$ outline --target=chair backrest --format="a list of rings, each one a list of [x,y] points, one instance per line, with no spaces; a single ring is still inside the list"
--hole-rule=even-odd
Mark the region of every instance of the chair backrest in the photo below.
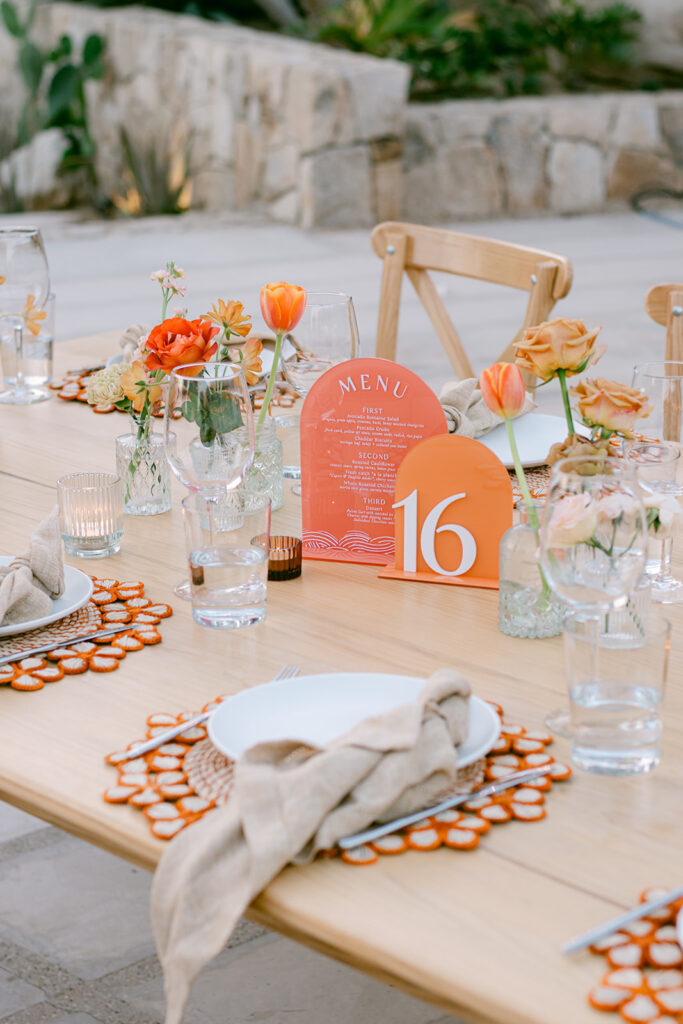
[[[371,235],[371,246],[384,263],[382,278],[375,354],[379,357],[395,360],[400,298],[404,270],[411,281],[459,378],[474,377],[475,373],[461,341],[428,271],[445,272],[529,291],[529,298],[523,324],[501,356],[501,360],[512,361],[514,343],[519,340],[526,328],[546,320],[556,302],[568,293],[572,280],[572,268],[569,259],[546,251],[442,229],[397,222],[384,222],[375,227]]]
[[[645,308],[650,317],[657,323],[666,327],[665,360],[683,362],[683,284],[667,283],[652,287],[647,294],[645,301]]]

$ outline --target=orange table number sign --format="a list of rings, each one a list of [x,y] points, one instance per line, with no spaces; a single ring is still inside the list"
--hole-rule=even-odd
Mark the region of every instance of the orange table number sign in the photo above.
[[[394,499],[396,560],[394,566],[382,570],[379,575],[383,577],[498,589],[499,583],[499,546],[502,535],[512,525],[513,493],[509,474],[499,459],[487,448],[475,440],[453,434],[425,439],[409,451],[398,469]]]
[[[394,494],[397,469],[410,449],[425,438],[447,433],[446,418],[436,395],[416,374],[393,361],[373,358],[357,358],[330,368],[313,386],[305,400],[301,415],[302,519],[303,554],[305,558],[384,565],[394,560]]]

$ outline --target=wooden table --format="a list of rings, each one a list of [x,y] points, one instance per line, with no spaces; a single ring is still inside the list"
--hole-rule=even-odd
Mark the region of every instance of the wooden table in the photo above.
[[[515,1024],[587,1024],[601,1020],[585,1003],[586,992],[603,974],[603,962],[585,952],[568,959],[559,953],[561,942],[632,904],[643,887],[681,884],[683,704],[680,608],[666,610],[675,624],[662,765],[650,776],[621,780],[578,773],[570,783],[554,787],[545,821],[496,827],[475,852],[410,853],[361,868],[330,860],[285,870],[251,906],[249,917],[470,1021]],[[33,694],[0,689],[0,795],[9,802],[152,871],[164,847],[151,836],[139,811],[105,804],[100,794],[114,779],[102,756],[141,735],[147,714],[198,708],[215,695],[269,680],[284,663],[300,664],[303,672],[373,670],[424,675],[443,665],[455,665],[469,678],[477,694],[503,703],[509,720],[539,728],[545,713],[565,699],[561,639],[525,642],[498,633],[496,592],[377,579],[375,567],[306,561],[301,579],[270,585],[266,623],[233,634],[201,628],[192,622],[189,606],[173,598],[172,586],[184,573],[184,545],[176,494],[172,513],[153,518],[127,517],[121,553],[102,561],[71,563],[102,576],[143,580],[152,599],[174,603],[175,616],[162,624],[163,644],[130,656],[114,674],[74,676]],[[33,407],[0,406],[0,554],[21,551],[31,530],[55,504],[55,480],[65,471],[114,469],[114,437],[127,427],[122,414],[96,415],[84,406],[55,399]],[[58,346],[58,370],[94,363],[114,350],[113,334]],[[289,497],[284,511],[274,514],[274,530],[298,529],[298,500]],[[558,758],[569,758],[568,743],[557,741]]]

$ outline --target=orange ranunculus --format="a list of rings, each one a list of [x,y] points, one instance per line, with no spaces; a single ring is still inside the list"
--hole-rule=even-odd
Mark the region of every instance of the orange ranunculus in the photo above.
[[[238,364],[244,373],[246,380],[249,385],[253,385],[258,382],[262,367],[261,353],[263,346],[261,339],[253,337],[246,340],[241,348],[234,347],[229,349],[229,356],[231,361]]]
[[[626,436],[630,435],[636,419],[647,417],[652,411],[647,395],[641,390],[617,382],[599,378],[582,380],[571,389],[571,393],[578,398],[578,408],[585,423],[592,427],[600,427]]]
[[[136,412],[141,412],[146,400],[149,399],[150,407],[160,400],[162,390],[160,385],[151,382],[144,364],[136,360],[130,368],[123,371],[120,378],[121,388],[125,396],[129,398]]]
[[[519,366],[530,371],[543,380],[549,380],[561,369],[569,376],[583,372],[589,365],[596,362],[604,353],[606,346],[596,347],[595,343],[601,327],[588,330],[582,320],[574,320],[566,318],[557,319],[526,329],[523,340],[515,346],[516,360]]]
[[[496,363],[481,373],[479,384],[483,399],[488,408],[497,415],[505,419],[515,418],[521,412],[525,402],[526,394],[522,375],[518,366],[512,363]]]
[[[198,319],[191,321],[181,318],[170,318],[153,328],[146,341],[146,348],[149,353],[145,360],[146,367],[151,370],[160,369],[169,374],[177,366],[208,361],[218,348],[217,343],[211,340],[219,333],[219,329],[206,320]],[[200,372],[198,368],[194,376]]]
[[[263,317],[268,327],[277,334],[291,331],[298,323],[305,309],[307,298],[307,292],[302,287],[282,282],[276,282],[264,285],[260,292],[260,306]]]
[[[242,303],[238,301],[224,301],[219,299],[205,315],[207,319],[224,328],[230,334],[235,334],[243,337],[247,336],[251,328],[251,318],[244,314],[244,308]]]

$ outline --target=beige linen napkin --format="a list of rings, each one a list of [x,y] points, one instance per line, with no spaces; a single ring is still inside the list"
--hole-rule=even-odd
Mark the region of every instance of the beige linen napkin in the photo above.
[[[0,567],[0,625],[18,624],[50,613],[53,599],[62,595],[64,587],[64,569],[58,513],[56,508],[38,527],[32,535],[28,552],[15,558],[8,567]]]
[[[180,1024],[191,985],[202,968],[222,950],[248,904],[288,863],[307,864],[319,850],[333,847],[338,839],[378,820],[385,820],[429,806],[457,777],[457,746],[467,737],[469,685],[456,671],[440,670],[428,680],[416,701],[362,722],[349,733],[320,750],[292,741],[266,743],[249,748],[237,764],[233,789],[227,804],[180,834],[169,844],[161,859],[153,882],[151,911],[154,934],[164,972],[167,1003],[166,1024]]]
[[[492,412],[485,404],[476,378],[469,378],[464,380],[447,382],[442,388],[439,398],[444,411],[450,432],[477,439],[503,422],[501,418]],[[537,405],[528,393],[521,413],[531,412]]]

